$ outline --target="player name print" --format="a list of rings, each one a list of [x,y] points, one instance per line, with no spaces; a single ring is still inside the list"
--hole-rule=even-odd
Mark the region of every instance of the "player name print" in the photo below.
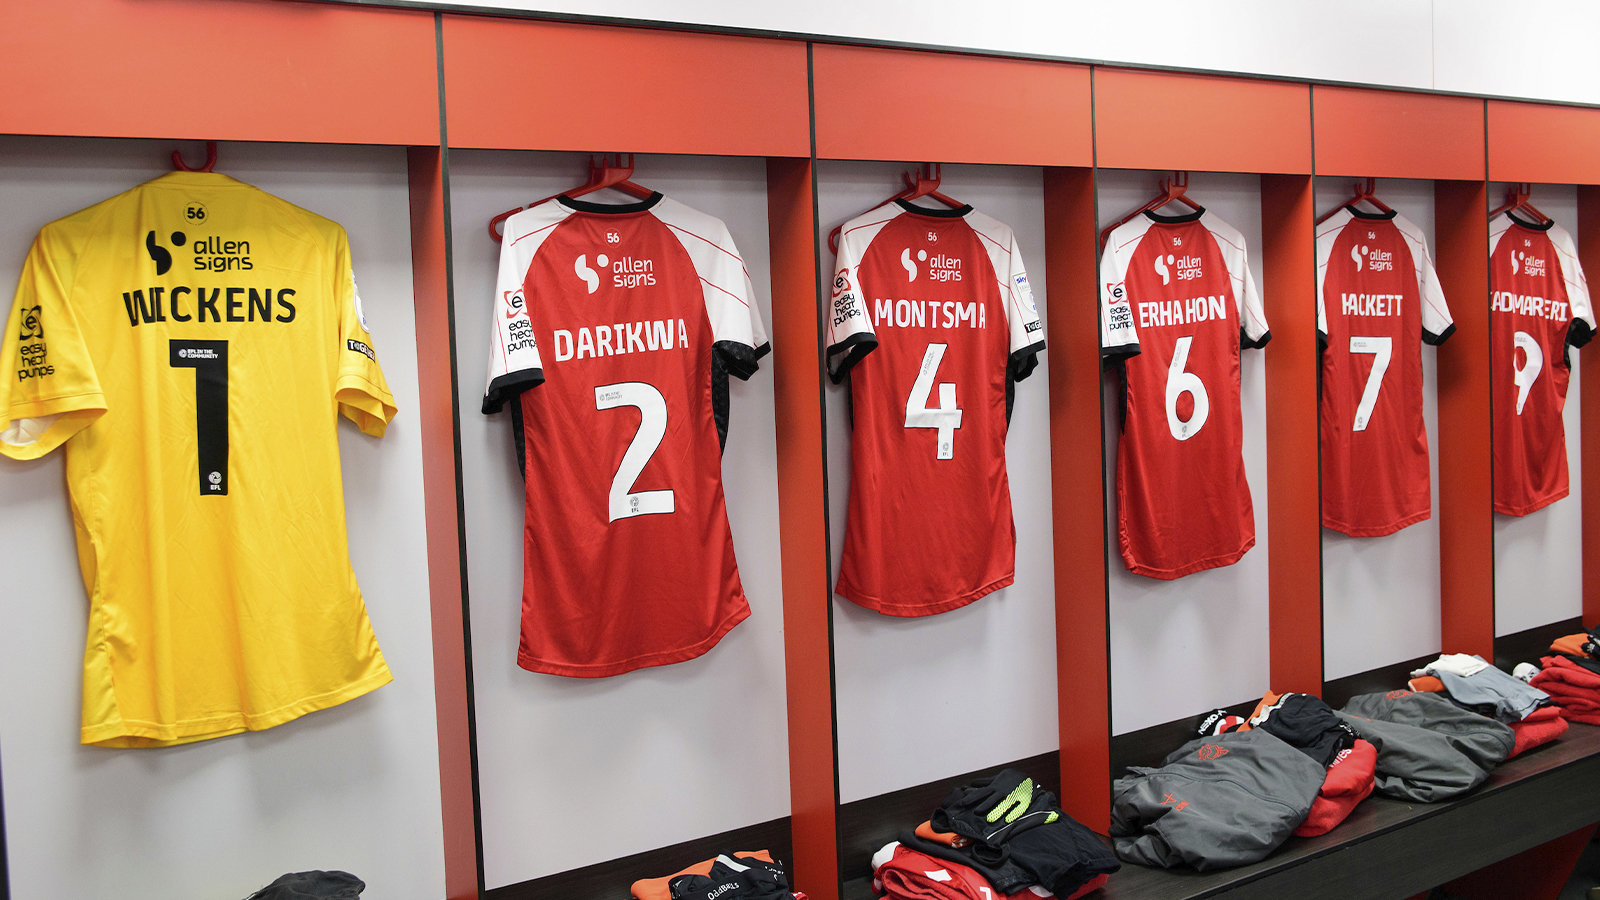
[[[1385,317],[1402,315],[1403,294],[1373,294],[1342,292],[1340,296],[1340,308],[1343,315],[1350,316],[1372,316]]]
[[[295,321],[297,313],[295,302],[297,291],[291,288],[262,288],[235,286],[226,287],[153,286],[121,293],[122,303],[131,327],[160,322],[220,322],[237,323],[252,322],[288,324]]]
[[[553,331],[554,358],[558,363],[570,360],[633,353],[690,348],[688,327],[684,320],[663,319],[578,328],[575,335],[572,330],[558,329]]]
[[[1228,319],[1227,308],[1228,299],[1224,296],[1209,295],[1178,300],[1143,302],[1138,304],[1139,327],[1144,328],[1191,324],[1210,321],[1223,321]]]
[[[963,304],[950,301],[940,301],[874,299],[873,304],[873,327],[923,327],[936,329],[971,328],[987,328],[987,309],[977,302]]]
[[[1559,322],[1566,322],[1569,318],[1569,304],[1565,302],[1550,300],[1543,297],[1523,295],[1508,291],[1491,291],[1491,310],[1495,312],[1514,313]]]

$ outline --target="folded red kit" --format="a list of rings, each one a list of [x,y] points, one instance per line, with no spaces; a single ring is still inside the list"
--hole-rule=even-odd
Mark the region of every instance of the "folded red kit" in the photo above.
[[[1351,748],[1340,753],[1328,767],[1326,779],[1305,820],[1293,833],[1298,836],[1307,837],[1324,834],[1344,820],[1354,808],[1374,791],[1377,753],[1373,744],[1358,738]]]

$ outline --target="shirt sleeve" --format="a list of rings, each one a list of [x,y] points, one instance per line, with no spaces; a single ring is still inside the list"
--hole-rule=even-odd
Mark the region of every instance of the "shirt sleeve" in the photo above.
[[[41,230],[25,261],[16,295],[0,344],[0,358],[6,361],[6,370],[0,378],[0,453],[18,459],[40,458],[100,417],[107,409],[96,371],[70,301],[78,251],[70,229],[55,222]]]
[[[1265,347],[1271,338],[1262,300],[1258,291],[1246,257],[1241,250],[1239,255],[1238,269],[1234,276],[1234,286],[1239,305],[1241,328],[1241,344],[1243,348],[1258,349]],[[1234,268],[1230,263],[1230,271]]]
[[[831,289],[831,297],[825,329],[826,362],[829,378],[839,384],[854,365],[878,346],[878,340],[868,312],[867,300],[858,275],[862,257],[870,242],[857,237],[847,227],[841,238]],[[860,229],[875,234],[877,229]]]
[[[1102,357],[1137,355],[1140,351],[1139,341],[1126,285],[1127,260],[1138,243],[1134,241],[1126,253],[1118,252],[1118,233],[1114,231],[1102,255],[1100,266],[1100,320]]]
[[[1017,242],[1013,233],[1008,258],[1010,262],[1005,284],[1001,285],[1002,293],[1006,298],[1010,337],[1009,365],[1013,381],[1021,381],[1033,372],[1037,365],[1037,354],[1045,349],[1042,324]]]
[[[1563,231],[1560,237],[1560,261],[1571,310],[1571,319],[1569,324],[1567,342],[1576,347],[1583,347],[1593,338],[1596,328],[1596,319],[1587,285],[1586,278],[1577,257],[1575,245],[1569,233]]]
[[[520,217],[514,217],[506,223],[506,235],[502,243],[493,309],[487,385],[481,408],[484,414],[498,412],[506,401],[544,382],[541,357],[527,310],[524,279],[538,245],[531,250],[520,249],[512,227]]]
[[[746,381],[759,370],[759,362],[771,349],[762,321],[752,281],[728,229],[721,220],[701,214],[697,233],[710,233],[710,242],[690,242],[685,245],[700,277],[706,312],[711,324],[715,350],[730,375]]]
[[[1420,243],[1412,247],[1416,258],[1421,306],[1420,311],[1424,342],[1431,345],[1439,345],[1449,338],[1456,330],[1436,269],[1431,260],[1431,255],[1425,243]]]
[[[340,361],[335,393],[340,411],[364,432],[375,437],[381,437],[398,410],[378,362],[354,276],[346,233],[340,228],[334,268],[336,274],[335,293],[339,301],[340,319],[338,355]]]

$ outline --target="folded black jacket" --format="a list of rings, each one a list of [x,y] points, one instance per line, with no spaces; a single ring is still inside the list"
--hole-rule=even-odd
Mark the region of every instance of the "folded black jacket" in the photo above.
[[[708,875],[688,874],[676,877],[667,882],[671,900],[789,900],[793,897],[781,864],[765,861],[752,857],[736,858],[730,853],[724,852],[715,859]]]
[[[902,844],[930,855],[974,867],[1001,893],[1012,893],[1029,885],[1038,885],[1064,898],[1098,875],[1117,871],[1121,867],[1115,856],[1094,833],[1074,820],[1057,806],[1055,795],[1038,787],[1033,780],[1019,770],[1007,769],[990,778],[980,779],[953,791],[929,819],[935,831],[953,832],[971,841],[965,847],[955,848],[902,835]]]
[[[1185,864],[1202,871],[1257,862],[1277,847],[1303,822],[1326,777],[1326,768],[1266,730],[1255,729],[1196,739],[1169,756],[1161,768],[1129,767],[1130,775],[1115,781],[1111,831],[1117,855],[1125,861],[1170,868]]]
[[[1302,693],[1287,693],[1248,721],[1251,727],[1268,731],[1306,754],[1326,769],[1339,753],[1354,746],[1355,733],[1326,703],[1316,696]]]
[[[1420,802],[1439,802],[1464,794],[1484,781],[1493,767],[1503,761],[1515,744],[1515,735],[1507,725],[1460,708],[1438,694],[1399,690],[1355,696],[1346,704],[1340,716],[1377,749],[1376,792],[1399,799]]]

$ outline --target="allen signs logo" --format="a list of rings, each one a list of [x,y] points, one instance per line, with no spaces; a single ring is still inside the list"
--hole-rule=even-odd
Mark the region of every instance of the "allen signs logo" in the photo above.
[[[917,279],[919,271],[918,266],[912,260],[909,248],[905,248],[902,252],[900,259],[901,264],[907,273],[908,281],[913,282]],[[919,250],[917,254],[917,259],[925,261],[927,257],[926,250]]]
[[[171,253],[157,242],[154,230],[148,232],[145,241],[145,247],[148,254],[156,266],[156,272],[158,276],[166,274],[170,270],[173,261]],[[170,236],[171,243],[175,246],[184,246],[187,241],[187,236],[182,232],[173,232]]]

